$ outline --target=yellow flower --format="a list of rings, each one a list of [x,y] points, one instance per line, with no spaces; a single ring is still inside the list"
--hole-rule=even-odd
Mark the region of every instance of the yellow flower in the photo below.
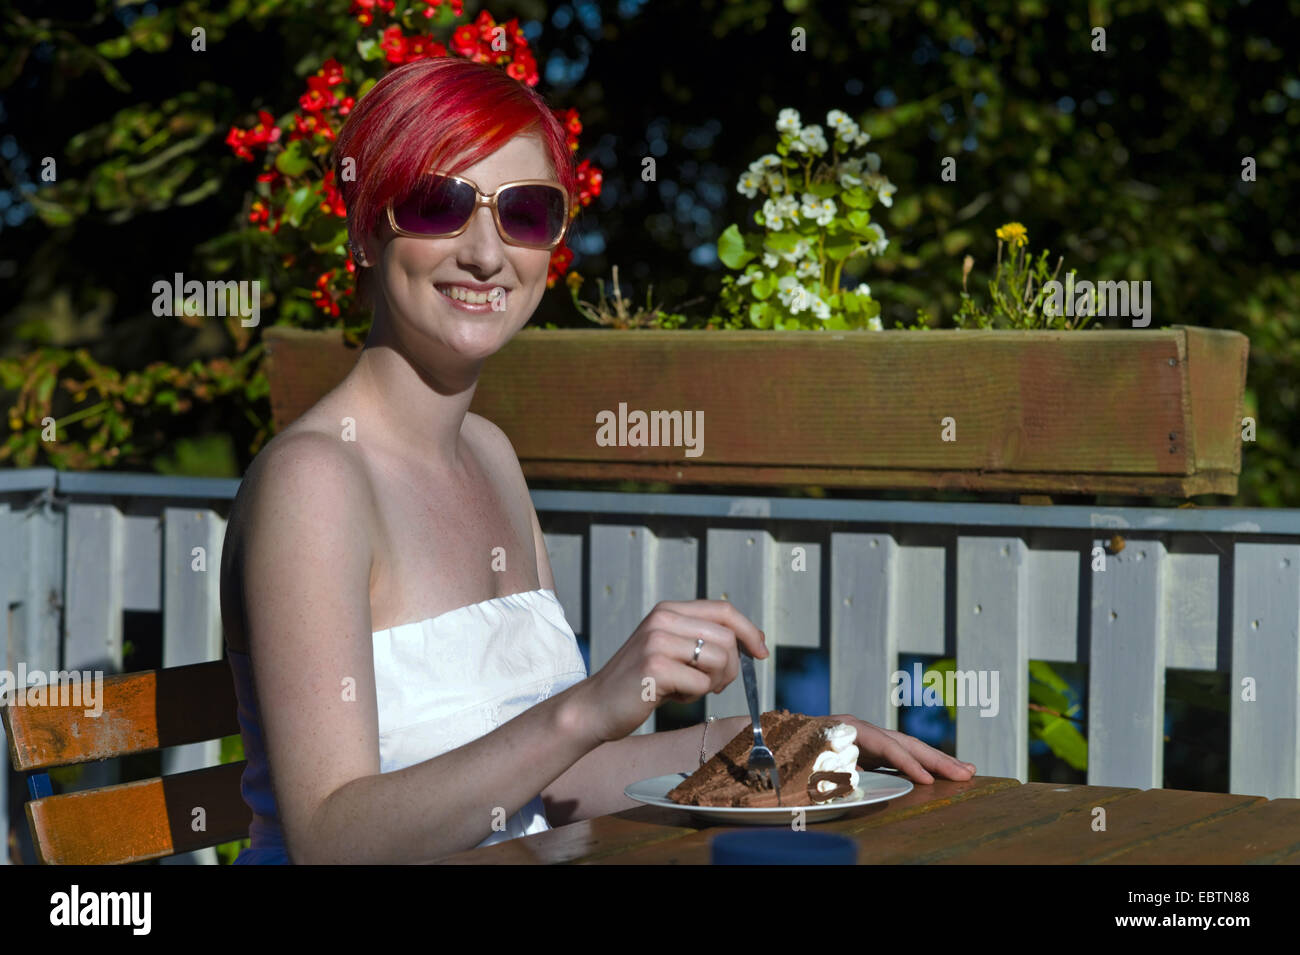
[[[1012,222],[1004,225],[996,230],[996,235],[998,239],[1009,242],[1014,246],[1022,246],[1027,244],[1027,231],[1023,225],[1017,222]]]
[[[565,279],[565,284],[573,291],[577,291],[581,286],[584,281],[582,275],[575,271],[568,274]]]

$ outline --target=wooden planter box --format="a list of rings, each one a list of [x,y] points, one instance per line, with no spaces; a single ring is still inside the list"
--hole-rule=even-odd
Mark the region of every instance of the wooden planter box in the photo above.
[[[1165,330],[840,332],[524,329],[485,365],[471,408],[505,430],[529,479],[667,481],[677,483],[1188,496],[1237,493],[1248,339],[1238,332],[1177,326]],[[271,360],[271,399],[276,429],[290,422],[343,378],[360,352],[345,347],[338,333],[271,327],[265,333]],[[703,412],[703,454],[688,457],[684,446],[600,446],[596,441],[598,412],[618,413],[638,411]],[[943,440],[944,418],[954,419],[956,440]]]

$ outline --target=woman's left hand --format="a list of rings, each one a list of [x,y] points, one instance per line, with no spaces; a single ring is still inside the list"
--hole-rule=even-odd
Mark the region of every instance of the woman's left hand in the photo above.
[[[857,732],[856,744],[859,749],[858,764],[869,769],[881,764],[886,764],[899,770],[916,783],[933,784],[935,776],[963,781],[972,777],[976,771],[974,764],[960,761],[934,748],[914,737],[895,730],[883,729],[849,715],[838,715],[831,718],[852,726]]]

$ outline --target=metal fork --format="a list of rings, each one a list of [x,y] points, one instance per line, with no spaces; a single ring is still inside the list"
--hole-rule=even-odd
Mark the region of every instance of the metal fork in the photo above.
[[[773,753],[763,742],[756,681],[752,656],[748,653],[743,645],[738,645],[740,661],[749,711],[751,716],[754,734],[754,745],[747,763],[747,772],[750,779],[757,779],[763,786],[772,785],[775,789],[778,805],[780,805],[780,785],[779,774]]]

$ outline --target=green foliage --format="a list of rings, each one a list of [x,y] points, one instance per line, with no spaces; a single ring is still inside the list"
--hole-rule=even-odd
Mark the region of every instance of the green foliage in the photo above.
[[[1258,421],[1258,440],[1244,447],[1240,495],[1203,503],[1300,507],[1300,235],[1296,229],[1300,166],[1290,161],[1300,124],[1300,39],[1273,24],[1300,16],[1300,2],[1286,0],[1275,17],[1252,6],[1142,0],[1075,5],[989,0],[973,5],[910,2],[789,5],[773,0],[684,8],[669,18],[623,12],[617,0],[593,0],[601,19],[587,73],[566,93],[621,156],[638,155],[649,123],[663,117],[679,197],[711,168],[741,172],[759,153],[781,106],[792,102],[810,115],[839,102],[864,132],[888,144],[889,174],[906,192],[860,210],[836,200],[841,218],[861,210],[890,234],[889,248],[865,261],[830,240],[818,250],[822,289],[833,283],[829,270],[870,264],[871,296],[884,327],[937,327],[965,321],[962,261],[995,262],[994,226],[1014,219],[1089,279],[1151,280],[1153,320],[1237,329],[1251,337],[1246,413]],[[42,406],[52,390],[56,420],[83,413],[60,438],[54,463],[24,409],[19,431],[3,436],[7,462],[142,469],[182,438],[206,431],[231,433],[242,470],[268,435],[265,381],[204,400],[182,387],[155,384],[145,405],[126,403],[131,451],[87,450],[115,397],[92,388],[80,402],[60,382],[85,376],[68,358],[81,347],[122,380],[153,362],[234,361],[258,340],[248,330],[151,316],[149,283],[171,272],[280,282],[263,313],[309,327],[334,327],[311,299],[312,284],[288,277],[270,237],[244,227],[256,197],[255,170],[228,154],[220,133],[291,105],[308,77],[331,56],[352,67],[381,62],[384,50],[350,12],[351,0],[270,0],[179,4],[147,16],[140,5],[92,0],[81,20],[52,17],[37,0],[3,0],[0,88],[21,150],[33,159],[35,221],[0,231],[0,261],[19,263],[7,279],[0,333],[4,410]],[[602,276],[620,259],[670,301],[721,296],[713,327],[789,327],[810,314],[773,315],[771,282],[735,284],[760,258],[734,268],[755,210],[752,199],[732,193],[706,226],[661,208],[672,196],[640,181],[636,164],[609,170],[620,199],[599,210],[606,252],[583,254],[581,269]],[[545,20],[546,44],[574,61],[586,29],[577,17],[567,27]],[[715,270],[682,267],[689,253],[715,239],[728,266]],[[565,298],[543,303],[535,323],[586,322]],[[692,95],[721,76],[744,77],[741,100]],[[685,146],[687,132],[717,118],[726,129],[708,145]],[[807,53],[771,41],[797,25],[807,30]],[[545,12],[532,0],[501,0],[500,8],[531,19]],[[63,348],[63,364],[23,363],[26,354]],[[39,178],[45,156],[58,160],[55,182]],[[1092,27],[1107,30],[1107,50],[1092,50]],[[206,30],[207,51],[191,50],[193,27]],[[981,280],[973,305],[994,314]],[[1246,158],[1257,166],[1253,181],[1241,177]],[[941,176],[946,157],[955,161],[955,178]],[[650,69],[627,67],[644,50]]]
[[[1031,660],[1029,664],[1029,707],[1028,722],[1030,739],[1043,741],[1053,754],[1077,770],[1087,770],[1087,741],[1075,726],[1075,722],[1080,722],[1081,704],[1066,682],[1046,662]],[[947,698],[946,673],[956,670],[956,661],[952,658],[945,658],[931,663],[927,669],[943,675],[944,679],[938,688],[951,721],[956,722],[956,700]]]
[[[1070,322],[1064,310],[1054,313],[1047,283],[1058,280],[1063,258],[1058,258],[1055,267],[1049,265],[1049,251],[1043,250],[1036,260],[1026,252],[1027,234],[1019,223],[1009,223],[998,230],[997,257],[994,277],[988,283],[989,305],[985,307],[966,291],[966,280],[975,262],[970,255],[964,259],[961,304],[952,321],[957,329],[1040,330],[1072,330],[1085,328],[1090,320],[1087,314],[1074,316],[1076,321]],[[1011,243],[1011,251],[1005,259],[1003,253],[1004,241]],[[1092,293],[1092,314],[1097,308],[1095,288]],[[929,327],[929,315],[921,327]]]

